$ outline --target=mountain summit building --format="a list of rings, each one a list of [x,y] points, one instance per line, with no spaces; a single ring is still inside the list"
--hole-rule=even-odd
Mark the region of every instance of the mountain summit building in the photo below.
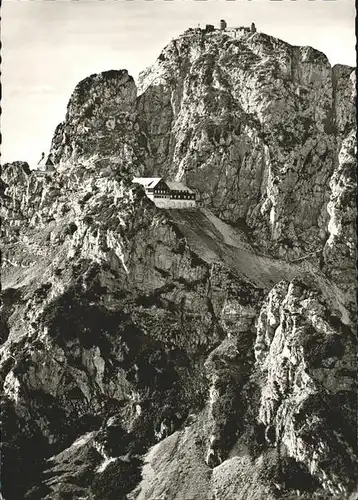
[[[164,179],[160,177],[137,177],[133,179],[133,183],[139,183],[144,187],[147,197],[153,201],[158,208],[176,208],[180,209],[185,208],[191,208],[196,207],[196,197],[195,193],[181,182],[170,182],[164,181]]]

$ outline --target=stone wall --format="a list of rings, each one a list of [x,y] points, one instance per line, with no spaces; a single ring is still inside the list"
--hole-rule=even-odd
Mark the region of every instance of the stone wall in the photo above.
[[[176,208],[180,209],[187,208],[191,208],[196,207],[196,200],[187,200],[189,199],[184,200],[174,199],[176,200],[165,198],[156,198],[152,200],[158,208]]]

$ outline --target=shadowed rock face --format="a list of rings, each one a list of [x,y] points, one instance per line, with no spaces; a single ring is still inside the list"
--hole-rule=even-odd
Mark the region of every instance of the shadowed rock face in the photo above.
[[[51,146],[57,172],[39,177],[22,162],[4,165],[2,186],[3,278],[1,329],[1,375],[3,391],[3,480],[6,499],[106,498],[138,500],[177,499],[306,499],[349,498],[355,489],[357,464],[355,444],[356,408],[353,281],[355,149],[352,69],[340,65],[331,69],[324,55],[312,49],[295,47],[262,34],[246,34],[238,41],[216,33],[179,38],[171,42],[139,82],[139,93],[127,71],[109,71],[80,81],[71,97],[64,122],[57,127]],[[181,179],[200,193],[205,207],[194,210],[160,210],[147,199],[141,187],[130,183],[132,176],[143,173]]]

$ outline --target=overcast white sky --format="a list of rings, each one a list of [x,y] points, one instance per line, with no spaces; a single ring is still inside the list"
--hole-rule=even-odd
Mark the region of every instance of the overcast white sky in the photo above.
[[[2,76],[3,94],[1,127],[2,131],[2,162],[21,160],[34,164],[39,160],[42,151],[48,151],[55,127],[64,117],[68,100],[76,84],[90,74],[110,69],[127,69],[135,79],[139,72],[154,61],[164,46],[175,36],[189,27],[211,23],[217,25],[221,18],[227,19],[228,25],[250,25],[253,20],[259,30],[297,45],[310,45],[324,52],[333,64],[340,63],[355,66],[354,0],[136,0],[4,0],[2,7]]]

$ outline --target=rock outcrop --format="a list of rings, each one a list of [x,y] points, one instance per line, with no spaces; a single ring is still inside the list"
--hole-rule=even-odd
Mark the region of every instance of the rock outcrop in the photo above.
[[[137,122],[136,107],[137,90],[133,79],[126,70],[115,71],[113,70],[89,76],[77,85],[68,104],[65,121],[58,125],[53,137],[51,149],[55,162],[68,168],[70,163],[79,163],[87,166],[94,165],[96,169],[115,167],[121,167],[128,168],[129,165],[136,164],[141,154],[139,126]]]
[[[261,33],[247,33],[236,41],[223,33],[191,31],[171,42],[139,81],[139,93],[127,71],[109,71],[80,81],[70,99],[65,120],[56,128],[51,148],[57,171],[39,176],[23,162],[3,165],[2,195],[3,277],[0,369],[3,391],[3,489],[6,499],[54,499],[67,498],[149,500],[165,499],[232,500],[353,498],[357,478],[356,421],[356,357],[354,283],[354,228],[355,140],[352,69],[338,65],[332,69],[324,55],[310,48],[294,47]],[[152,174],[183,180],[200,195],[203,207],[189,210],[160,210],[146,196],[141,186],[130,183],[133,175]]]

